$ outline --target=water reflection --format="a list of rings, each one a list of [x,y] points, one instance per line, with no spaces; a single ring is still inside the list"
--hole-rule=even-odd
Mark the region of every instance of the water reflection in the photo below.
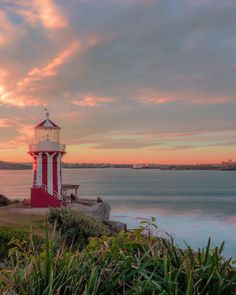
[[[210,216],[203,214],[196,210],[184,211],[178,211],[178,213],[172,210],[158,210],[154,209],[150,210],[144,210],[136,209],[132,212],[127,208],[120,208],[116,207],[112,212],[112,218],[116,220],[124,222],[128,224],[130,228],[135,228],[139,226],[141,220],[148,218],[154,217],[157,219],[158,229],[157,234],[165,237],[167,232],[174,237],[177,244],[182,247],[186,247],[186,243],[195,248],[196,249],[206,245],[209,237],[211,237],[213,246],[219,246],[223,240],[226,242],[224,254],[228,257],[236,257],[236,228],[235,224],[236,220],[236,215],[226,218],[217,218],[212,215]]]

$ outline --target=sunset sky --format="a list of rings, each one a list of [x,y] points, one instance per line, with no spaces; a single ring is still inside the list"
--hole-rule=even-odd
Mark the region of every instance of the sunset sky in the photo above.
[[[51,117],[62,129],[62,139],[68,146],[65,162],[87,162],[142,163],[146,162],[161,163],[213,163],[231,159],[236,160],[236,0],[52,0],[0,0],[0,160],[21,162],[31,160],[27,154],[27,144],[32,142],[33,126],[43,119],[45,105],[51,110]]]

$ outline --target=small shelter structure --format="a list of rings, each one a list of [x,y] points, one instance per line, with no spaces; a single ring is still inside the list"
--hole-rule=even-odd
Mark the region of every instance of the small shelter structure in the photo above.
[[[72,193],[74,195],[75,199],[75,201],[78,200],[78,196],[79,190],[80,185],[76,184],[63,184],[62,187],[62,194],[66,200]]]

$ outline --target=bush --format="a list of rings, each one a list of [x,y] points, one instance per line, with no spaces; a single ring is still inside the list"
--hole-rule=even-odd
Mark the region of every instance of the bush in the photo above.
[[[0,207],[9,205],[10,204],[10,200],[6,197],[4,195],[0,194]]]
[[[56,230],[60,231],[67,244],[70,245],[79,243],[82,248],[88,243],[89,237],[98,237],[109,234],[109,230],[107,226],[104,225],[101,221],[97,219],[87,215],[81,211],[77,211],[65,208],[58,209],[51,209],[48,218],[49,224],[56,224]]]
[[[31,239],[33,240],[36,249],[39,249],[40,247],[43,243],[43,239],[38,236],[34,235],[31,237],[29,232],[23,230],[5,227],[1,227],[3,228],[0,228],[0,261],[6,260],[8,258],[9,250],[11,247],[9,244],[14,240],[16,240],[20,242],[18,243],[25,242],[25,250],[27,251],[28,247],[29,249]]]

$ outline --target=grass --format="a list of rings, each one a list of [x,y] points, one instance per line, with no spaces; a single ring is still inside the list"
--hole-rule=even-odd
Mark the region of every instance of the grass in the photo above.
[[[41,215],[31,214],[25,214],[20,211],[24,208],[22,208],[14,205],[4,207],[0,207],[0,223],[1,227],[14,228],[16,228],[24,230],[29,230],[29,226],[33,224],[33,232],[38,235],[43,236],[44,236],[45,222],[44,223],[46,214]]]
[[[152,295],[156,294],[165,295],[230,295],[236,294],[236,270],[230,260],[225,259],[222,253],[224,246],[223,242],[219,247],[212,248],[210,239],[205,247],[195,252],[189,247],[183,250],[176,247],[172,238],[168,240],[156,237],[142,235],[142,229],[149,230],[146,224],[142,224],[140,228],[127,233],[122,232],[116,235],[90,238],[88,245],[81,250],[72,248],[63,243],[59,234],[53,230],[53,235],[49,233],[48,226],[45,227],[45,240],[40,250],[36,250],[33,240],[26,250],[24,241],[14,240],[10,247],[8,264],[0,270],[0,294],[39,295],[78,295],[98,295],[127,294]]]

